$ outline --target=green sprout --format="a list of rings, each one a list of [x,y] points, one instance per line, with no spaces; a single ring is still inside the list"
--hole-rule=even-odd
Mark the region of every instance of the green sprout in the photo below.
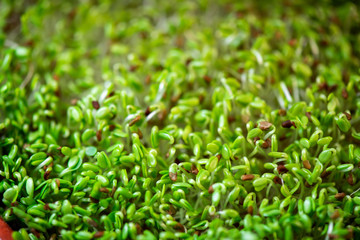
[[[360,233],[360,52],[360,10],[354,1],[234,1],[230,0],[140,1],[19,1],[3,0],[0,8],[0,239],[80,239],[194,239],[360,239]]]

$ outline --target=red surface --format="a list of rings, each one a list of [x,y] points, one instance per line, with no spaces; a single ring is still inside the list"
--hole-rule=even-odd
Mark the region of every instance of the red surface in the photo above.
[[[0,218],[0,240],[13,240],[12,236],[12,232],[13,232],[11,228],[10,228],[6,222],[5,223],[1,217]]]

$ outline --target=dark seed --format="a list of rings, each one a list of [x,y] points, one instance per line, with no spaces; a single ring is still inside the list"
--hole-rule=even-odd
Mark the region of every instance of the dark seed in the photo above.
[[[109,193],[109,190],[107,188],[103,187],[102,187],[98,190],[101,192],[105,193]]]
[[[166,212],[171,215],[177,214],[176,213],[176,209],[171,205],[170,204],[169,210]]]
[[[251,205],[249,206],[248,206],[247,210],[248,214],[253,215],[253,206]]]
[[[294,124],[291,120],[287,120],[283,122],[282,123],[282,127],[285,128],[292,128],[290,127],[294,126]]]
[[[347,118],[348,121],[349,119],[349,122],[352,118],[351,114],[350,114],[346,112],[344,112],[344,113]]]
[[[177,223],[174,227],[175,230],[179,232],[185,232],[185,228],[181,223]]]
[[[147,56],[143,55],[139,55],[141,56],[139,57],[141,61],[145,62],[147,60]]]
[[[197,175],[199,171],[194,163],[193,165],[192,163],[191,169],[191,173]]]
[[[235,121],[236,121],[236,120],[235,116],[229,116],[228,118],[228,122],[231,123]]]
[[[234,223],[233,225],[235,228],[239,228],[240,227],[240,223],[238,222]]]
[[[285,61],[283,60],[279,60],[278,63],[279,68],[281,68],[285,67]]]
[[[110,97],[114,96],[115,92],[113,91],[109,93],[106,97],[106,98],[110,98]]]
[[[200,94],[202,95],[199,95],[199,102],[202,103],[203,102],[205,98],[204,95]]]
[[[29,230],[38,238],[40,238],[41,235],[40,234],[36,229],[32,228]],[[11,239],[12,239],[12,238],[11,237]]]
[[[340,214],[338,210],[335,210],[333,214],[331,215],[331,219],[335,220],[336,219],[340,217]]]
[[[331,173],[330,171],[323,171],[321,175],[322,178],[324,178],[328,177]]]
[[[312,66],[311,66],[313,70],[316,70],[318,66],[320,63],[320,61],[316,59],[315,59],[312,64]]]
[[[346,195],[346,194],[342,192],[343,193],[339,193],[335,194],[335,198],[338,200],[342,200]]]
[[[303,161],[303,166],[307,169],[311,169],[311,165],[309,161],[308,160],[304,160],[306,161]]]
[[[244,67],[239,67],[241,68],[238,68],[237,72],[241,74],[244,73],[245,69]]]
[[[96,132],[96,137],[98,142],[99,140],[99,143],[102,139],[102,132],[103,131],[99,130]]]
[[[149,85],[151,82],[151,76],[149,75],[147,75],[145,79],[145,84]]]
[[[280,165],[285,165],[285,162],[283,161],[281,161],[276,164]]]
[[[59,87],[54,91],[56,92],[54,92],[56,96],[60,98],[61,96],[61,91]]]
[[[246,181],[254,179],[255,176],[251,174],[245,174],[247,175],[243,175],[241,176],[241,180]]]
[[[287,137],[284,135],[283,135],[279,137],[279,141],[284,141]]]
[[[348,229],[348,234],[346,235],[345,236],[346,239],[354,239],[353,233],[353,229],[351,228]]]
[[[336,90],[338,86],[335,84],[336,85],[329,86],[327,90],[328,92],[332,92]]]
[[[208,193],[211,194],[214,192],[213,186],[211,185],[208,189]]]
[[[162,71],[164,68],[165,67],[161,64],[156,64],[155,67],[156,71]]]
[[[111,131],[115,130],[116,126],[114,124],[110,124],[112,125],[109,125],[109,130]]]
[[[97,228],[98,226],[98,224],[96,223],[97,222],[92,219],[88,219],[87,221],[92,227]]]
[[[347,70],[343,70],[342,73],[342,81],[346,84],[349,82],[350,76]]]
[[[139,130],[138,128],[137,133],[139,137],[139,139],[143,139],[143,135],[140,129]]]
[[[337,239],[340,237],[338,235],[334,234],[328,234],[330,240],[331,239]]]
[[[54,80],[59,81],[60,77],[59,79],[59,76],[54,74],[53,77]]]
[[[92,105],[94,109],[98,110],[100,107],[99,102],[97,101],[92,101]]]
[[[132,72],[136,71],[137,70],[139,66],[137,65],[132,65],[131,67],[130,65],[129,71]]]
[[[265,149],[269,147],[270,146],[268,141],[267,140],[263,142],[262,147],[263,148]]]
[[[76,99],[72,99],[71,101],[71,105],[76,105],[78,100]]]
[[[75,18],[77,14],[77,10],[76,9],[72,9],[68,14],[68,17],[71,22],[74,18]]]
[[[185,43],[185,39],[184,36],[180,35],[178,35],[175,40],[175,46],[178,48],[183,48]]]
[[[294,46],[296,45],[297,41],[296,39],[292,39],[288,41],[288,44],[293,47]]]
[[[148,37],[148,33],[144,31],[141,31],[140,33],[140,37],[143,39],[147,39]]]
[[[329,44],[328,40],[324,39],[323,38],[320,42],[321,45],[325,47],[329,45]]]
[[[145,116],[148,116],[151,112],[150,107],[148,106],[145,111]]]
[[[169,176],[172,181],[176,181],[177,179],[177,173],[175,173],[169,172]]]
[[[318,85],[320,91],[321,90],[328,90],[328,86],[326,82],[323,82]]]
[[[175,103],[180,99],[181,95],[182,94],[180,94],[172,96],[170,100],[171,100],[172,103]]]
[[[311,116],[311,112],[306,112],[305,114],[307,117],[310,123],[311,121],[312,123]]]
[[[275,176],[273,180],[274,183],[279,184],[281,185],[282,183],[282,181],[280,177],[276,176]]]
[[[52,171],[45,171],[44,175],[44,179],[47,180],[49,179],[51,172]]]
[[[57,179],[55,181],[58,187],[60,187],[60,181],[61,180]]]
[[[93,237],[95,238],[99,238],[103,236],[104,234],[104,232],[103,231],[99,231],[95,233]]]
[[[262,146],[263,148],[267,148],[271,146],[271,139],[269,138],[267,138],[263,144]]]
[[[160,111],[160,114],[159,112],[158,117],[160,121],[164,121],[167,115],[167,112],[165,108],[164,110]]]
[[[194,60],[192,58],[188,58],[185,63],[186,67],[187,66]]]
[[[276,81],[274,77],[270,77],[270,82],[272,85],[276,83]]]
[[[270,122],[264,121],[260,121],[262,122],[259,122],[258,126],[261,130],[265,130],[269,129],[272,125]]]
[[[211,77],[210,77],[207,75],[206,74],[203,78],[206,82],[206,83],[210,84],[211,80],[212,80]]]
[[[279,173],[280,174],[288,172],[288,169],[283,165],[278,165],[277,169]]]
[[[99,203],[99,200],[92,197],[89,197],[91,201],[91,202],[95,203]]]
[[[350,185],[354,185],[354,181],[352,173],[350,173],[347,179],[347,181]]]
[[[278,112],[280,116],[285,116],[286,114],[286,110],[282,109],[278,109],[280,110]]]
[[[138,235],[141,235],[143,231],[142,232],[142,228],[139,223],[136,223],[135,225],[137,232]]]
[[[243,18],[244,16],[244,15],[241,11],[237,11],[236,13],[236,17],[239,19]],[[230,7],[229,11],[233,10],[231,8]]]

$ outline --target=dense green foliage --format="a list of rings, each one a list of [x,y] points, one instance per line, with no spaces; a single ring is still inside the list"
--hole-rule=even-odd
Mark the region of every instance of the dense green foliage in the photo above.
[[[351,2],[333,1],[219,1],[91,0],[75,1],[53,0],[1,0],[0,5],[0,176],[0,216],[12,227],[14,239],[237,239],[335,239],[360,238],[360,65],[360,8]]]

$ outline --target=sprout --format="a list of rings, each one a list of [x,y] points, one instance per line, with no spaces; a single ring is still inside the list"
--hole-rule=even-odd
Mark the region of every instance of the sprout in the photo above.
[[[148,1],[144,4],[125,1],[84,1],[68,3],[58,0],[44,4],[36,1],[30,4],[5,0],[0,9],[0,104],[0,194],[3,205],[0,209],[0,229],[10,229],[6,223],[13,227],[12,239],[213,239],[310,239],[357,238],[360,212],[359,170],[360,156],[359,138],[360,101],[359,50],[356,41],[359,7],[352,3],[318,2],[321,14],[311,5],[290,3],[285,7],[276,1],[248,2],[222,1],[177,1]],[[0,230],[0,239],[11,239],[9,235]]]

